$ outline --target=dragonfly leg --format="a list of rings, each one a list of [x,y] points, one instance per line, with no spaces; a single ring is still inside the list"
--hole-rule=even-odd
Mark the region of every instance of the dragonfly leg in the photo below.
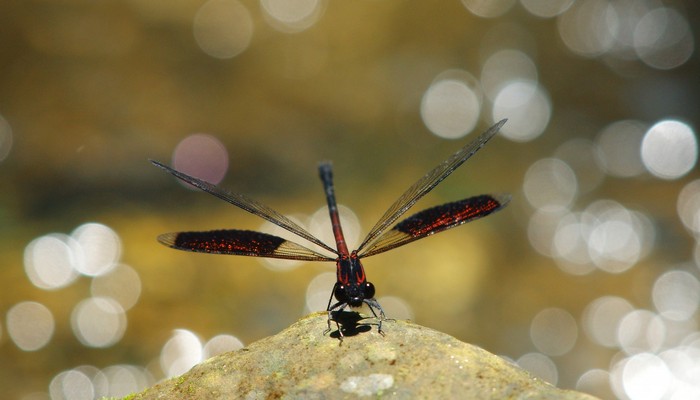
[[[332,316],[333,310],[341,306],[343,303],[339,302],[331,306],[335,291],[336,287],[337,287],[338,283],[336,282],[330,295],[327,307],[328,317],[328,322],[327,320],[328,325],[327,329],[323,333],[324,335],[328,334],[332,330],[331,325],[331,321],[333,320]],[[335,320],[341,340],[343,336],[337,321]],[[339,311],[341,311],[346,307],[342,306]]]
[[[338,323],[337,319],[333,318],[333,313],[340,313],[349,305],[346,303],[339,302],[331,306],[329,302],[328,311],[328,328],[324,331],[324,335],[328,333],[332,330],[331,325],[331,321],[335,322],[338,332],[340,341],[342,342],[344,335],[341,328],[339,323]]]
[[[370,299],[366,299],[362,300],[368,305],[368,307],[374,316],[374,317],[378,319],[378,332],[384,336],[384,332],[382,330],[382,322],[387,320],[383,309],[377,300],[373,298]],[[375,308],[379,310],[379,315],[375,312]]]

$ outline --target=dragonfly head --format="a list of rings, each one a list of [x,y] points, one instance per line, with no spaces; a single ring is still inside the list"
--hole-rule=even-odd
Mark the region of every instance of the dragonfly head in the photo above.
[[[372,299],[375,294],[375,290],[374,285],[370,282],[364,281],[366,282],[360,283],[340,284],[336,285],[334,292],[334,296],[339,302],[348,304],[351,307],[360,307],[365,299]]]

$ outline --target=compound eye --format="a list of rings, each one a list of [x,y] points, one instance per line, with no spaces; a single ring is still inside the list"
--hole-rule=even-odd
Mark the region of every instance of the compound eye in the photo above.
[[[366,282],[364,285],[364,296],[367,300],[368,299],[374,298],[375,294],[375,289],[374,285],[370,282]]]
[[[335,288],[334,292],[334,296],[339,302],[346,303],[348,302],[348,299],[344,285],[337,285]]]

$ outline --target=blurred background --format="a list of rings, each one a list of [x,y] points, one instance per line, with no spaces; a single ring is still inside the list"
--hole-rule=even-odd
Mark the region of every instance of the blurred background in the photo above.
[[[5,399],[84,399],[124,395],[183,372],[204,359],[276,333],[308,313],[325,309],[335,277],[333,263],[284,262],[180,252],[157,244],[155,237],[163,232],[236,228],[283,234],[260,219],[204,193],[191,190],[148,162],[149,157],[264,202],[331,243],[327,212],[316,167],[319,160],[333,160],[338,199],[348,240],[356,245],[383,212],[415,180],[496,121],[510,119],[499,135],[411,211],[483,193],[511,193],[514,199],[506,210],[459,228],[365,260],[365,268],[389,317],[410,319],[510,359],[559,387],[578,389],[604,398],[683,399],[700,397],[700,245],[700,175],[697,170],[700,81],[697,41],[698,11],[693,1],[629,0],[455,0],[438,2],[285,0],[31,0],[0,3],[0,391]]]

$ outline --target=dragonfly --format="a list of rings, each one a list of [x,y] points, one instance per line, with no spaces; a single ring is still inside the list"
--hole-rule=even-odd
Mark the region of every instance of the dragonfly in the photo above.
[[[422,210],[396,223],[418,200],[428,193],[486,144],[500,129],[505,123],[505,119],[497,123],[435,167],[411,186],[389,207],[355,250],[349,251],[343,232],[334,190],[331,162],[320,162],[318,169],[323,186],[335,242],[335,248],[325,243],[294,221],[264,204],[242,194],[231,192],[213,184],[183,173],[154,160],[150,160],[153,164],[189,184],[252,214],[256,215],[333,254],[329,256],[293,241],[277,236],[253,230],[227,229],[165,233],[158,237],[158,242],[175,249],[194,252],[311,261],[327,261],[336,263],[336,281],[332,289],[327,308],[328,316],[328,333],[331,329],[331,321],[335,321],[341,341],[344,334],[334,316],[349,308],[354,309],[366,304],[378,323],[378,332],[382,334],[382,322],[387,320],[385,313],[375,296],[376,291],[374,285],[368,281],[361,259],[378,254],[472,221],[503,209],[509,202],[511,197],[507,194],[494,195],[484,194],[447,203]]]

